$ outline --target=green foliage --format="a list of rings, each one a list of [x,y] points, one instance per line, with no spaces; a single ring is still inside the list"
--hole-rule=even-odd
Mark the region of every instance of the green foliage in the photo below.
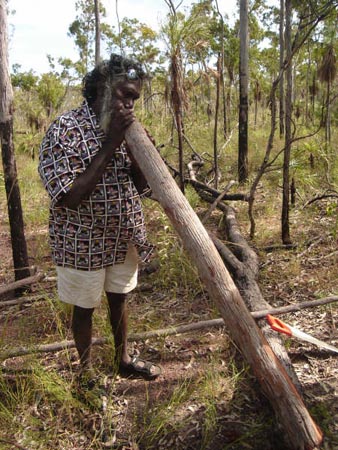
[[[16,65],[17,66],[13,66],[13,72],[11,76],[11,80],[13,88],[19,88],[26,92],[29,92],[33,90],[37,86],[38,76],[34,75],[33,69],[27,72],[19,72],[19,70],[20,66]]]
[[[112,51],[117,48],[124,53],[136,59],[146,67],[149,73],[152,66],[158,65],[161,61],[159,58],[160,52],[159,48],[155,45],[158,35],[154,30],[145,24],[140,22],[136,19],[131,19],[124,17],[120,24],[120,29],[118,34],[112,36],[110,41],[107,42],[109,51]]]
[[[63,100],[66,90],[63,84],[61,79],[56,75],[52,73],[47,73],[42,75],[40,80],[38,84],[37,91],[38,97],[44,107],[46,111],[47,117],[50,117],[54,111],[59,108]]]

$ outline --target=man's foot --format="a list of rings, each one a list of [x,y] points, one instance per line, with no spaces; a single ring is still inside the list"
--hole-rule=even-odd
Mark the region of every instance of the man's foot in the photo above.
[[[162,372],[161,368],[151,362],[141,359],[135,355],[129,363],[125,363],[121,362],[119,366],[119,373],[123,376],[132,376],[141,377],[147,380],[153,380],[157,378]]]
[[[92,367],[82,367],[80,371],[78,377],[78,384],[81,389],[92,390],[98,383],[98,377]]]
[[[101,377],[98,376],[92,368],[85,368],[80,371],[77,380],[77,394],[80,400],[89,406],[93,407],[97,409],[105,411],[107,404],[107,396],[108,398],[107,388]]]

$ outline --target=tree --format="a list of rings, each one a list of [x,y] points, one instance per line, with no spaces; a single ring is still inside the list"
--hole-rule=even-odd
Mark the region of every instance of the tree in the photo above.
[[[292,5],[291,0],[285,0],[285,37],[286,57],[289,64],[286,70],[286,79],[287,85],[285,103],[285,142],[283,168],[283,190],[282,213],[282,240],[283,244],[287,245],[291,244],[289,224],[289,211],[290,189],[289,170],[291,147],[292,134],[291,130],[292,120],[292,48],[291,35],[292,13]]]
[[[239,122],[238,145],[239,145],[238,152],[238,179],[241,184],[248,180],[248,53],[249,39],[248,32],[249,34],[248,25],[248,0],[240,0],[240,61],[239,74],[240,81],[239,110]]]
[[[282,69],[284,61],[284,11],[285,7],[284,2],[286,0],[280,0],[280,9],[279,32],[279,44],[280,56],[279,54],[280,69]],[[281,74],[281,78],[279,86],[279,123],[280,137],[284,135],[284,74],[282,70]]]
[[[331,125],[330,114],[331,110],[330,105],[330,90],[337,73],[337,63],[336,59],[335,50],[333,44],[329,44],[326,49],[321,63],[318,72],[319,78],[322,83],[326,83],[327,86],[325,103],[326,107],[324,123],[325,125],[325,136],[326,142],[331,142]]]
[[[173,109],[175,122],[178,138],[180,187],[183,193],[184,191],[184,172],[183,149],[183,115],[185,92],[183,82],[183,73],[182,50],[183,39],[186,37],[189,27],[183,15],[177,12],[175,6],[171,0],[165,0],[170,12],[168,19],[168,23],[163,27],[163,31],[166,35],[168,39],[168,50],[170,61],[170,65],[169,69],[170,75],[170,98]]]
[[[15,280],[19,280],[30,276],[27,248],[24,231],[24,226],[20,192],[18,181],[14,151],[13,136],[13,94],[8,67],[8,44],[6,4],[5,0],[0,0],[0,90],[1,94],[0,107],[0,137],[2,152],[2,158],[5,181],[5,185],[12,244],[12,250],[15,276]]]
[[[81,79],[88,71],[90,66],[94,64],[95,52],[94,45],[96,41],[96,24],[95,5],[92,0],[77,0],[75,4],[78,14],[73,22],[69,25],[69,35],[75,39],[75,43],[79,51],[79,60],[73,65]],[[110,39],[113,33],[111,27],[101,22],[99,26],[100,32],[100,37],[104,37],[106,39]],[[98,0],[98,18],[101,14],[102,18],[106,16],[106,10]]]
[[[101,38],[100,27],[100,1],[98,0],[94,0],[95,10],[95,65],[97,65],[100,61],[100,42]]]
[[[47,73],[42,75],[37,87],[37,91],[39,99],[45,109],[48,118],[50,118],[54,111],[60,107],[66,93],[66,89],[61,80],[58,76],[52,73]]]

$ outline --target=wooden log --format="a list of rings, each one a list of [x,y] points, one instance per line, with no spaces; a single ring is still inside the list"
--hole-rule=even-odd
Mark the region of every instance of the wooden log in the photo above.
[[[129,342],[146,340],[152,338],[175,335],[187,333],[215,327],[220,327],[225,325],[223,318],[217,318],[215,319],[205,320],[182,325],[174,325],[167,328],[159,329],[145,332],[131,333],[127,336]],[[36,353],[44,353],[61,351],[66,349],[75,348],[75,344],[74,340],[65,340],[63,341],[29,347],[18,347],[2,351],[0,354],[0,361],[20,356],[25,356]],[[338,301],[338,296],[328,297],[287,306],[258,311],[251,312],[252,317],[256,319],[262,319],[268,314],[277,315],[297,311],[307,308],[319,306]],[[99,337],[93,338],[92,345],[103,345],[110,341],[106,338]]]
[[[136,121],[127,129],[125,137],[133,156],[140,167],[157,199],[168,216],[181,239],[184,247],[191,259],[196,265],[201,279],[216,304],[233,339],[247,360],[261,385],[263,391],[270,401],[279,422],[284,428],[290,448],[306,450],[314,449],[320,445],[323,437],[321,431],[311,417],[301,397],[274,353],[269,346],[266,340],[247,309],[241,296],[208,234],[187,200],[177,186],[156,149],[150,141],[141,125]]]
[[[44,299],[49,295],[47,294],[37,294],[39,295],[29,296],[22,296],[22,297],[10,300],[2,301],[0,303],[0,308],[4,308],[12,306],[21,305],[27,303],[33,302]]]
[[[42,273],[37,273],[37,274],[30,276],[3,286],[0,286],[0,297],[6,293],[13,291],[19,288],[21,288],[25,286],[29,286],[35,283],[40,281],[44,276],[44,274]]]

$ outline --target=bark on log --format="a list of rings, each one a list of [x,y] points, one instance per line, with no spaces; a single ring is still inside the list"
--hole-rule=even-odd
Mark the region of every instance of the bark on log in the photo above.
[[[249,363],[262,387],[263,391],[270,401],[279,421],[285,430],[290,448],[299,450],[314,449],[322,443],[322,433],[311,417],[306,407],[292,382],[281,364],[248,311],[230,275],[226,269],[220,256],[202,224],[171,176],[157,151],[138,122],[134,122],[126,132],[126,140],[130,149],[146,178],[152,190],[177,231],[190,258],[195,262],[201,279],[217,306],[233,339]]]

